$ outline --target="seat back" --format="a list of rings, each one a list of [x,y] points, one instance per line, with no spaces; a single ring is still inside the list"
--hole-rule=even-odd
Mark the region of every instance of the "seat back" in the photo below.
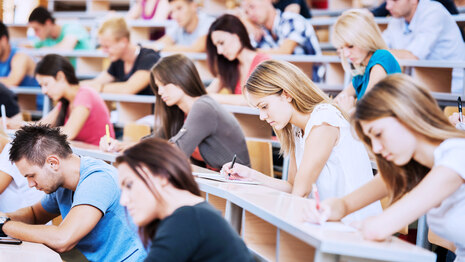
[[[272,149],[271,142],[267,141],[255,140],[248,140],[246,141],[252,168],[266,175],[273,177],[273,162]]]

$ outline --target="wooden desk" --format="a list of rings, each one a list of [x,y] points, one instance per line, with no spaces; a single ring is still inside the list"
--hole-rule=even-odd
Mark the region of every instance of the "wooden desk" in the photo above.
[[[24,242],[20,245],[14,245],[0,244],[0,262],[9,262],[13,261],[18,262],[27,262],[31,261],[44,262],[62,261],[59,254],[51,249],[42,244],[28,242]]]
[[[304,199],[258,185],[248,185],[217,182],[211,180],[196,178],[203,195],[212,205],[221,210],[225,217],[241,235],[249,248],[265,260],[276,261],[366,261],[370,260],[391,261],[435,261],[436,254],[393,237],[383,242],[376,242],[364,240],[358,232],[340,232],[306,224],[302,220],[302,206]],[[194,171],[205,171],[205,169],[194,167]]]

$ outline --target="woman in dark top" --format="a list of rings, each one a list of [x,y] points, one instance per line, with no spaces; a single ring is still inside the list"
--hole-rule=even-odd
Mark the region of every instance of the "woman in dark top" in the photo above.
[[[231,161],[234,155],[237,154],[237,162],[246,165],[250,165],[249,157],[244,135],[236,119],[212,98],[208,96],[193,62],[183,55],[178,54],[162,58],[152,69],[151,76],[151,87],[156,95],[155,108],[155,129],[154,136],[169,140],[180,148],[187,156],[191,156],[194,163],[198,165],[205,165],[209,168],[219,170],[224,163]],[[105,135],[100,142],[100,148],[105,151],[120,151],[129,145],[112,139],[107,141]]]
[[[309,7],[308,6],[306,0],[275,0],[271,2],[273,2],[273,6],[283,12],[292,12],[297,13],[304,17],[304,18],[308,19],[312,18]]]
[[[171,144],[158,138],[149,138],[124,151],[117,159],[120,186],[122,191],[120,203],[127,208],[135,224],[139,226],[139,232],[143,242],[147,246],[151,242],[146,261],[161,261],[165,262],[174,261],[245,261],[254,261],[246,246],[239,236],[221,216],[220,212],[216,210],[200,197],[200,191],[191,173],[191,169],[187,159],[180,150]]]

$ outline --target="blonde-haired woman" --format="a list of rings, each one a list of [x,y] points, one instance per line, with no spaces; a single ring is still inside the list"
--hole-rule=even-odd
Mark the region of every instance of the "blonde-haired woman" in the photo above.
[[[362,9],[353,9],[344,12],[337,20],[333,27],[331,43],[337,48],[344,70],[353,74],[352,83],[348,86],[335,98],[335,102],[349,113],[354,106],[354,97],[359,100],[372,88],[374,84],[382,79],[387,75],[401,72],[401,68],[392,54],[388,51],[388,47],[384,40],[372,14],[368,10]]]
[[[376,176],[371,182],[354,192],[340,199],[332,199],[322,203],[319,212],[313,207],[309,219],[317,223],[321,217],[337,220],[363,207],[367,204],[387,196],[391,199],[391,206],[380,215],[365,220],[360,226],[364,236],[369,239],[382,240],[426,213],[429,228],[438,235],[456,244],[457,261],[465,261],[465,227],[464,223],[465,211],[465,132],[455,129],[450,123],[438,106],[435,100],[427,90],[417,84],[409,76],[397,74],[387,77],[376,85],[357,105],[354,122],[358,134],[375,155],[380,175]]]
[[[107,54],[111,62],[110,66],[107,70],[100,73],[95,79],[81,82],[81,84],[93,87],[97,92],[106,93],[137,94],[144,95],[153,95],[150,86],[150,68],[157,62],[160,57],[158,53],[151,49],[145,48],[139,45],[136,45],[130,42],[130,32],[124,18],[115,16],[105,20],[98,30],[98,40],[103,52]]]
[[[281,153],[290,156],[290,166],[288,176],[288,181],[272,178],[244,166],[236,164],[230,169],[230,163],[223,165],[223,171],[229,174],[231,179],[243,179],[257,181],[266,186],[307,198],[312,190],[312,184],[316,183],[321,199],[344,195],[361,186],[373,178],[370,161],[363,144],[352,136],[346,116],[336,106],[332,105],[329,97],[316,87],[314,83],[298,68],[288,63],[274,60],[268,60],[258,65],[246,83],[243,92],[251,105],[259,109],[261,120],[267,121],[274,129],[281,143]],[[381,206],[377,203],[360,212],[350,220],[376,214],[381,211]]]

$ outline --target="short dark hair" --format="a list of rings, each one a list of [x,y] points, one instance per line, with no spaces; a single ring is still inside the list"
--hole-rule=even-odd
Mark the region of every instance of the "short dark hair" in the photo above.
[[[28,22],[37,22],[43,25],[44,24],[45,24],[47,20],[51,20],[52,23],[55,23],[55,19],[49,11],[45,8],[41,6],[39,6],[32,11],[29,17]]]
[[[1,20],[0,23],[0,38],[4,36],[8,37],[6,38],[9,39],[9,35],[8,30],[4,23]]]
[[[38,124],[27,125],[15,132],[15,137],[11,143],[10,156],[10,161],[15,162],[19,161],[24,158],[29,162],[35,165],[42,167],[45,163],[47,156],[54,154],[62,158],[67,158],[72,154],[72,150],[67,140],[67,136],[61,132],[59,128],[52,128],[50,125]]]

